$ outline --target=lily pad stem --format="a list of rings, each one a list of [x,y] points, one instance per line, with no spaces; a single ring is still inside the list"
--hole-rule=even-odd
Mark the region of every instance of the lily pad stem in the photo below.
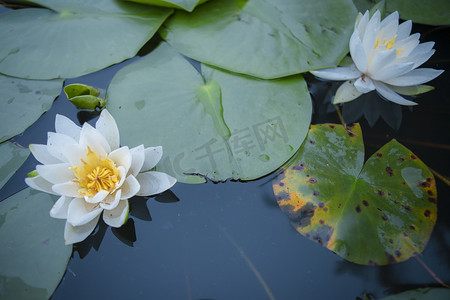
[[[448,285],[439,278],[418,256],[415,256],[415,258],[430,275],[440,284],[444,287],[449,288],[450,288],[450,286]]]
[[[445,177],[442,175],[438,173],[434,170],[430,168],[429,169],[433,174],[436,177],[443,181],[446,185],[450,186],[450,180]]]
[[[346,125],[341,112],[338,106],[339,105],[334,105],[337,113],[340,120],[341,124],[345,126]]]

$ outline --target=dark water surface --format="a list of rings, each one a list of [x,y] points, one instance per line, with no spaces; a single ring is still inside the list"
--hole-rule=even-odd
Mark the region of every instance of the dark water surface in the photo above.
[[[277,174],[272,174],[259,180],[245,183],[233,182],[192,185],[177,183],[169,192],[156,197],[132,199],[132,215],[124,229],[114,230],[101,223],[92,237],[76,246],[64,277],[51,299],[300,299],[355,299],[367,293],[380,297],[405,290],[420,287],[439,286],[414,257],[403,263],[383,267],[361,266],[348,262],[328,250],[298,234],[278,207],[272,192],[271,181]],[[444,175],[449,175],[450,123],[449,70],[442,75],[431,83],[437,89],[417,99],[420,105],[411,110],[403,107],[403,121],[398,131],[392,129],[380,119],[372,129],[363,118],[361,121],[368,156],[394,137],[415,153],[431,168]],[[429,243],[419,258],[444,281],[450,282],[450,189],[437,179],[438,199],[438,219]],[[22,145],[33,143],[46,143],[46,132],[54,130],[55,113],[66,115],[77,123],[89,116],[89,112],[78,112],[62,94],[54,103],[52,108],[24,133],[12,140]],[[427,33],[421,41],[436,40],[436,53],[425,66],[448,70],[450,49],[448,41],[450,30],[446,28]],[[64,84],[83,83],[105,90],[114,74],[126,64],[140,58],[136,58],[81,78],[66,80]],[[0,193],[0,200],[24,188],[23,177],[38,164],[31,156]],[[338,122],[337,114],[323,112],[316,102],[313,123]],[[420,26],[413,30],[425,33],[435,27]]]

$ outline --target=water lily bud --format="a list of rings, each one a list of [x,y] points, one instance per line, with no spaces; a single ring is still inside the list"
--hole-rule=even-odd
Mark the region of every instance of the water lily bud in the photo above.
[[[39,175],[37,171],[35,170],[32,171],[27,174],[28,179],[29,178],[35,177]]]
[[[78,109],[94,109],[97,107],[102,108],[106,103],[105,99],[98,97],[100,95],[100,91],[93,87],[87,85],[81,84],[71,84],[64,87],[64,91],[68,100],[72,102]]]

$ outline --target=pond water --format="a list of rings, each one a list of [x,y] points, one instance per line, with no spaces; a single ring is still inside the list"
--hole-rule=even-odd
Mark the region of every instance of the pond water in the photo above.
[[[260,179],[244,183],[239,182],[211,183],[192,185],[178,183],[168,192],[156,197],[133,199],[130,219],[123,230],[113,230],[101,222],[91,238],[76,245],[64,276],[52,299],[138,298],[153,299],[355,299],[367,293],[377,298],[417,287],[440,286],[414,257],[403,263],[381,267],[363,266],[348,262],[320,245],[305,238],[296,232],[278,206],[273,195],[271,182],[277,176],[277,172]],[[364,119],[360,120],[364,136],[367,156],[393,138],[410,149],[436,172],[447,175],[450,168],[449,154],[450,146],[449,55],[449,28],[432,31],[433,27],[418,26],[412,30],[424,34],[422,41],[435,40],[436,53],[426,66],[448,70],[432,83],[437,89],[418,98],[420,104],[413,109],[403,108],[403,120],[398,131],[393,129],[380,119],[372,128]],[[428,245],[419,257],[444,282],[450,282],[450,188],[437,179],[438,201],[438,219]],[[57,113],[65,115],[78,123],[94,115],[75,109],[62,94],[54,103],[51,109],[21,135],[13,139],[17,144],[45,143],[47,131],[54,131],[54,120]],[[80,78],[66,80],[64,84],[83,83],[105,90],[117,70],[140,57],[136,57],[128,61]],[[0,192],[1,200],[25,187],[23,179],[37,163],[31,156]],[[340,123],[336,112],[325,112],[322,105],[316,100],[312,124],[331,122]],[[311,77],[307,77],[310,83],[317,82]],[[94,124],[95,118],[88,122]]]

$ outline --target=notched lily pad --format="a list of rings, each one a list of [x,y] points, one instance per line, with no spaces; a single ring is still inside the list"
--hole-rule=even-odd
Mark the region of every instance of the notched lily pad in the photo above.
[[[62,88],[63,80],[51,80],[47,81],[37,80],[28,80],[6,76],[0,74],[0,89],[2,92],[0,96],[0,103],[2,108],[0,111],[0,119],[2,123],[0,130],[0,143],[22,132],[31,125],[45,112],[49,110],[54,100],[60,93]]]
[[[389,142],[367,160],[364,166],[364,149],[361,130],[358,124],[350,128],[332,124],[313,125],[304,143],[292,161],[291,165],[273,184],[274,193],[280,207],[289,217],[294,227],[304,236],[319,243],[349,261],[366,265],[385,265],[403,261],[423,251],[435,224],[437,210],[436,205],[437,199],[435,181],[433,176],[424,163],[410,151],[395,140]]]
[[[49,212],[55,200],[54,196],[27,188],[20,192],[0,202],[0,258],[0,299],[27,299],[35,299],[40,296],[47,299],[52,295],[64,273],[72,251],[72,246],[65,246],[62,232],[64,231],[65,221],[51,218]]]
[[[186,11],[190,12],[197,6],[209,0],[127,0],[129,1],[141,3],[154,5],[174,8],[186,10]]]
[[[141,4],[122,1],[106,0],[42,0],[33,2],[49,8],[27,8],[10,11],[0,14],[0,39],[2,43],[0,50],[0,72],[15,77],[38,79],[69,78],[76,77],[96,71],[134,56],[138,51],[154,34],[167,17],[172,13],[171,9],[146,6]]]
[[[183,54],[204,63],[239,73],[266,79],[278,78],[320,68],[336,66],[348,51],[348,41],[352,32],[357,12],[351,0],[324,0],[320,1],[300,0],[252,0],[244,1],[238,0],[222,1],[206,2],[191,13],[177,11],[159,31],[164,39]]]
[[[206,177],[214,181],[222,181],[231,178],[237,180],[249,180],[261,177],[276,169],[293,155],[299,147],[308,130],[312,110],[310,97],[303,76],[294,76],[277,80],[263,80],[235,75],[201,64],[201,74],[181,55],[166,43],[162,43],[159,47],[143,58],[121,69],[114,77],[107,91],[107,107],[118,123],[122,142],[127,145],[163,146],[164,156],[156,168],[174,176],[181,182],[195,183],[204,182]]]

